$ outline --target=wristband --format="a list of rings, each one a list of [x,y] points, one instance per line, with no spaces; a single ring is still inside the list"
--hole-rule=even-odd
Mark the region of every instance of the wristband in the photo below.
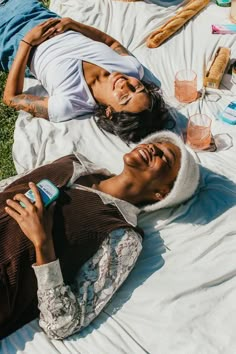
[[[29,45],[29,46],[34,47],[31,43],[28,42],[23,39],[21,39],[21,41]]]

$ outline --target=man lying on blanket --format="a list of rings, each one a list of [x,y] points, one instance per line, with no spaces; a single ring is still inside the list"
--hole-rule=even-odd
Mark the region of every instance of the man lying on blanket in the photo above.
[[[159,132],[151,136],[123,157],[124,165],[123,171],[118,175],[112,175],[106,170],[97,167],[80,154],[70,155],[38,168],[7,186],[0,194],[0,338],[2,338],[37,316],[39,305],[40,317],[40,325],[51,338],[62,339],[84,328],[98,315],[130,273],[141,251],[143,232],[137,225],[137,214],[141,211],[147,211],[174,206],[190,198],[197,188],[199,177],[199,170],[198,166],[180,138],[171,132]],[[38,190],[35,183],[46,177],[60,188],[60,196],[55,206],[45,210]],[[31,203],[24,194],[30,187],[35,197],[35,204]]]

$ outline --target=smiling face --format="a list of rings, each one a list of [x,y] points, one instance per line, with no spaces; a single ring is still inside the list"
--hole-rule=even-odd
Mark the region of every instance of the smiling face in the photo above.
[[[141,196],[140,202],[154,202],[162,199],[169,193],[178,174],[180,168],[181,154],[180,149],[175,145],[169,142],[160,142],[153,144],[142,144],[138,146],[130,152],[124,155],[124,165],[125,163],[124,171],[132,177],[130,178],[135,180],[135,185],[137,190],[136,193]]]
[[[150,108],[151,104],[151,99],[149,94],[146,90],[141,81],[133,77],[122,74],[117,72],[114,72],[108,76],[106,81],[102,82],[99,88],[95,93],[95,97],[98,102],[106,106],[111,107],[112,110],[118,112],[122,111],[131,112],[135,113],[143,111]]]

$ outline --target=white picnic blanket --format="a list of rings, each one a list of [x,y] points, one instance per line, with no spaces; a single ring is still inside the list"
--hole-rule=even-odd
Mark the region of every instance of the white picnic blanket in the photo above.
[[[236,58],[236,35],[211,35],[211,24],[228,23],[229,8],[219,7],[213,2],[174,36],[157,49],[148,49],[145,45],[145,40],[150,33],[174,14],[181,5],[182,1],[141,1],[133,3],[108,0],[51,0],[51,9],[63,16],[69,16],[105,31],[119,40],[159,79],[166,99],[173,105],[178,124],[184,125],[189,115],[202,111],[213,119],[212,132],[217,141],[218,151],[198,153],[202,174],[200,187],[195,197],[180,207],[147,214],[139,220],[146,233],[143,251],[134,270],[110,303],[87,329],[63,341],[49,340],[39,328],[35,320],[0,342],[0,354],[80,353],[85,354],[123,353],[132,354],[144,353],[159,354],[236,354],[235,328],[236,324],[236,168],[236,127],[221,122],[217,116],[229,102],[236,98],[236,89],[230,82],[230,75],[225,75],[220,89],[206,95],[204,99],[188,105],[180,105],[174,98],[174,75],[179,69],[190,68],[198,74],[198,89],[202,88],[203,65],[219,46],[231,47],[231,59]],[[99,130],[93,119],[74,120],[66,123],[55,124],[21,113],[16,123],[13,151],[14,161],[19,173],[69,153],[76,149],[83,153],[90,159],[114,172],[119,172],[122,167],[122,154],[129,148],[117,138]],[[27,80],[26,86],[35,92],[43,92],[36,81]]]

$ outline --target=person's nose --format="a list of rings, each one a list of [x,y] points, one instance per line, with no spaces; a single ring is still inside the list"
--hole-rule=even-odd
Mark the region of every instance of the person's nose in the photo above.
[[[148,146],[153,156],[159,156],[161,158],[163,155],[164,154],[162,150],[158,148],[155,144],[149,144]]]
[[[128,81],[130,80],[124,80],[121,85],[121,87],[120,85],[121,90],[125,91],[125,93],[130,92],[135,92],[135,88],[131,82]]]

